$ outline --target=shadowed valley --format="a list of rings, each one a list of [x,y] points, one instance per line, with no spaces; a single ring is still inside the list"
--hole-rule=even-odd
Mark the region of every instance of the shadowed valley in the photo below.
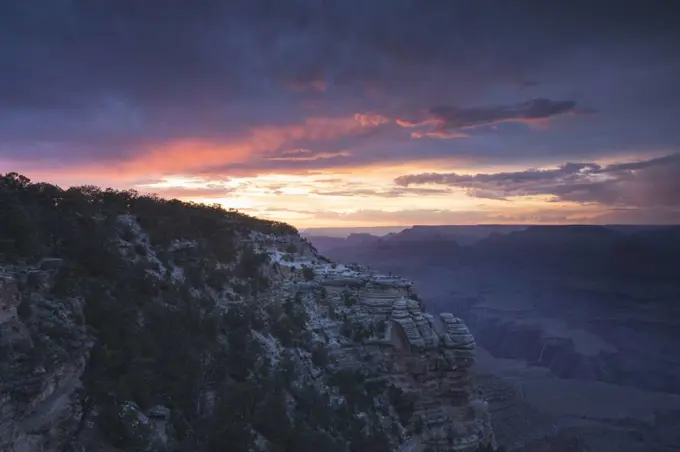
[[[487,380],[495,431],[500,443],[532,450],[614,450],[672,450],[680,441],[671,427],[680,417],[680,303],[680,227],[602,226],[460,226],[422,227],[380,237],[361,235],[343,239],[308,236],[321,252],[341,262],[358,262],[384,272],[405,275],[413,280],[431,311],[449,310],[464,319],[479,343],[478,380]]]

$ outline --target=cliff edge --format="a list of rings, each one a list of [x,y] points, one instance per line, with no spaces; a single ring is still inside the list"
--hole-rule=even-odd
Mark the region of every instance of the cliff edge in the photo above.
[[[336,265],[323,257],[289,225],[252,218],[234,211],[88,186],[65,190],[11,173],[0,178],[0,449],[20,452],[45,451],[462,451],[493,450],[495,443],[486,403],[475,396],[470,372],[476,343],[463,322],[449,313],[436,318],[426,313],[408,281],[355,266]]]

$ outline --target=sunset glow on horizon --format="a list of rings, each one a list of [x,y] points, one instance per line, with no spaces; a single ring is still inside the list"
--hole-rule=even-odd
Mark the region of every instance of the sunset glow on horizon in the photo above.
[[[271,11],[239,2],[205,2],[161,9],[145,1],[127,9],[106,1],[89,8],[78,2],[62,2],[44,11],[27,5],[1,12],[0,38],[12,38],[13,52],[0,52],[0,64],[8,64],[0,90],[0,173],[15,172],[64,187],[91,184],[234,208],[249,214],[290,223],[298,227],[407,226],[418,224],[680,223],[680,100],[679,33],[658,9],[588,7],[564,3],[546,8],[518,0],[498,15],[470,3],[378,2],[330,2],[323,14],[304,1]],[[632,16],[639,27],[625,27]]]

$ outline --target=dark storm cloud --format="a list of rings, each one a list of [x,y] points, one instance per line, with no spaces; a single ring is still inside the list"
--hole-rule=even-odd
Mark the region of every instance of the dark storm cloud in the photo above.
[[[664,61],[676,53],[680,38],[677,23],[679,9],[674,1],[619,1],[614,8],[610,1],[545,2],[541,1],[357,0],[320,1],[316,0],[165,1],[113,0],[9,0],[0,2],[0,157],[31,159],[49,156],[69,161],[124,158],[147,151],[150,145],[194,138],[228,144],[254,126],[297,124],[309,115],[350,116],[357,112],[376,111],[390,117],[434,105],[457,105],[459,109],[435,108],[431,113],[443,122],[441,131],[513,119],[520,120],[551,116],[573,109],[572,101],[589,108],[588,99],[576,99],[558,89],[544,97],[571,101],[523,101],[508,94],[488,95],[494,86],[504,83],[517,89],[517,79],[526,90],[549,89],[550,84],[534,76],[586,49],[595,53],[586,66],[572,67],[575,74],[599,65],[599,57]],[[413,147],[403,153],[413,156],[451,154],[451,150],[429,151]],[[468,105],[514,105],[502,111],[491,107],[470,109]],[[326,144],[314,152],[340,152]],[[371,158],[355,151],[356,161]],[[277,146],[262,151],[283,151]]]
[[[574,110],[575,102],[571,101],[553,101],[548,99],[538,98],[514,105],[461,108],[450,106],[436,106],[428,110],[424,117],[413,122],[406,120],[398,120],[398,123],[404,127],[416,127],[429,124],[433,126],[423,135],[437,137],[462,137],[466,135],[446,135],[450,132],[505,122],[523,122],[528,123],[546,120],[554,116]]]
[[[453,107],[434,107],[430,111],[434,118],[442,123],[440,127],[443,130],[471,127],[505,121],[520,120],[528,121],[548,118],[568,111],[574,108],[575,103],[571,101],[552,101],[548,99],[535,99],[517,105],[497,107],[483,107],[464,109],[460,109]]]
[[[602,166],[595,163],[566,163],[555,169],[541,170],[531,169],[526,171],[467,175],[452,173],[434,173],[399,176],[395,181],[398,186],[407,187],[412,185],[435,184],[461,189],[471,196],[480,198],[503,199],[514,197],[544,195],[553,196],[553,201],[563,201],[641,207],[680,207],[680,154],[674,154],[636,162],[618,163]]]

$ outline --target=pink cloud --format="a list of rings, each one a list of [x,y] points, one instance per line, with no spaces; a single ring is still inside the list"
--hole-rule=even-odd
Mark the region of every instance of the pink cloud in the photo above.
[[[369,114],[357,113],[354,116],[354,120],[358,122],[363,127],[377,127],[382,125],[391,122],[391,120],[385,116],[377,114],[367,113]]]
[[[92,160],[61,165],[60,161],[26,161],[10,162],[6,165],[44,180],[88,180],[109,181],[120,185],[130,180],[168,175],[192,174],[211,167],[220,167],[246,163],[254,159],[277,161],[312,161],[351,156],[350,150],[312,151],[304,146],[299,146],[300,142],[309,144],[340,139],[374,130],[389,122],[389,118],[375,113],[357,113],[350,116],[330,117],[322,116],[305,118],[302,122],[283,125],[265,125],[252,128],[241,134],[217,139],[181,139],[152,143],[135,143],[136,153],[106,162]]]

